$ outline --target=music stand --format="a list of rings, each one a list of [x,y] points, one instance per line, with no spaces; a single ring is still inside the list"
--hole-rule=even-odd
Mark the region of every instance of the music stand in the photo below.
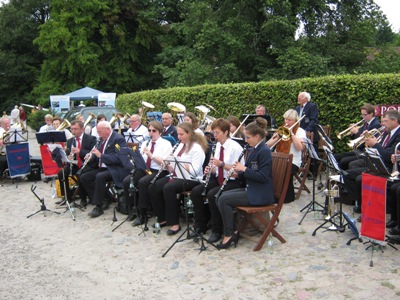
[[[316,179],[313,173],[314,172],[309,172],[312,176],[312,199],[309,204],[308,204],[299,211],[302,212],[306,209],[306,211],[298,224],[300,225],[304,219],[307,214],[313,211],[313,212],[318,211],[324,211],[324,207],[319,203],[315,201],[315,181]],[[316,152],[312,142],[307,138],[303,142],[311,158],[318,161],[322,161],[318,156],[317,152]],[[316,206],[320,206],[322,209],[318,210]],[[308,176],[308,174],[303,174],[303,176]]]
[[[185,182],[188,180],[197,180],[197,173],[194,169],[192,163],[187,161],[183,161],[180,157],[170,156],[165,161],[171,164],[177,177],[184,180],[183,186],[185,187]],[[168,252],[173,248],[173,246],[179,242],[186,240],[192,240],[191,236],[200,237],[202,242],[201,247],[197,250],[200,250],[199,254],[207,248],[204,244],[204,240],[215,247],[215,248],[219,250],[215,245],[207,241],[203,236],[198,234],[189,224],[188,210],[193,207],[188,206],[190,205],[189,201],[184,201],[185,211],[186,225],[186,229],[182,233],[165,252],[161,257],[165,257]],[[189,164],[189,170],[188,172],[183,164]],[[186,233],[186,238],[182,238]],[[193,235],[190,234],[193,233]]]
[[[146,138],[142,135],[139,135],[135,134],[132,132],[124,132],[123,134],[127,143],[136,143],[140,145],[142,144],[145,139]]]
[[[34,215],[39,214],[37,213],[44,211],[42,212],[48,211],[56,214],[60,214],[61,213],[51,210],[47,209],[46,204],[45,206],[44,198],[40,198],[35,192],[36,186],[32,185],[31,187],[31,191],[36,197],[40,202],[41,204],[41,208],[37,211],[27,216],[27,218],[29,218]]]
[[[3,133],[3,142],[6,143],[12,143],[27,142],[28,140],[28,131],[22,132],[22,128],[11,128],[9,129],[9,133],[5,138]]]
[[[317,231],[321,228],[326,228],[324,227],[327,223],[331,223],[331,227],[328,227],[326,231],[334,231],[345,232],[345,227],[350,224],[344,222],[344,215],[342,209],[342,201],[339,197],[339,210],[334,214],[327,218],[324,223],[319,226],[313,231],[312,235],[315,236]],[[341,170],[332,152],[327,146],[322,146],[328,158],[327,163],[327,170],[334,169],[339,175],[338,183],[343,182],[344,171]],[[329,201],[329,197],[333,197],[330,190],[327,196]],[[339,219],[339,223],[337,223],[333,220],[338,217]],[[328,173],[328,178],[330,177]]]

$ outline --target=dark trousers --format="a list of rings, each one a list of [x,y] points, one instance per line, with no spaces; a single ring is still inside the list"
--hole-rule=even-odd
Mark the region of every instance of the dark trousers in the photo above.
[[[348,170],[350,162],[351,162],[358,159],[358,155],[354,151],[352,152],[348,152],[336,154],[334,156],[339,165],[340,169],[343,170]]]
[[[361,198],[362,178],[362,173],[366,171],[366,168],[353,168],[355,169],[350,169],[346,171],[348,173],[343,176],[344,183],[346,188],[348,192],[355,200],[357,204],[357,206],[361,207],[362,197]]]
[[[72,173],[72,177],[74,175],[75,175],[78,169],[76,165],[73,165],[72,170],[72,172],[71,171],[70,164],[67,164],[64,168],[59,170],[57,174],[60,186],[61,194],[63,197],[66,193],[66,197],[68,201],[72,200],[72,192],[70,189],[69,182],[69,178]],[[67,180],[64,180],[66,176]],[[65,187],[64,185],[65,182]]]
[[[134,174],[130,174],[123,179],[123,183],[124,195],[126,200],[127,206],[127,208],[129,212],[131,211],[133,207],[138,205],[137,200],[134,199],[138,199],[138,189],[137,189],[139,181],[141,178],[146,177],[146,173],[142,170],[137,170]],[[130,191],[131,179],[133,175],[133,183],[135,189],[136,187],[135,191]]]
[[[396,182],[390,186],[390,190],[389,195],[390,195],[388,203],[390,208],[391,216],[391,220],[398,221],[398,217],[400,214],[400,205],[398,205],[398,201],[400,200],[400,182]]]
[[[196,228],[207,229],[207,225],[209,220],[210,212],[209,206],[204,202],[208,202],[205,196],[201,196],[205,188],[205,184],[200,184],[192,189],[191,193],[191,197],[194,207],[194,219]],[[216,176],[211,177],[206,190],[206,195],[211,190],[216,187],[220,187],[215,177]]]
[[[149,206],[151,206],[151,201],[150,197],[149,188],[151,185],[151,181],[154,179],[158,172],[158,170],[152,170],[152,174],[142,177],[138,182],[138,191],[139,195],[138,206],[141,209],[148,209]],[[158,178],[159,179],[164,178],[169,173],[166,171],[162,171],[164,172],[161,172]]]
[[[112,181],[112,177],[109,171],[105,167],[100,169],[93,169],[81,175],[80,178],[81,188],[83,187],[86,191],[88,196],[92,199],[92,203],[95,205],[102,205],[105,201],[105,197],[107,192],[106,189],[106,184],[110,181]]]
[[[288,188],[284,202],[287,203],[293,202],[295,199],[294,185],[293,180],[293,176],[298,173],[299,167],[296,165],[292,164],[292,169],[290,178]]]
[[[8,167],[7,159],[6,155],[0,155],[0,178],[2,178],[5,171]]]

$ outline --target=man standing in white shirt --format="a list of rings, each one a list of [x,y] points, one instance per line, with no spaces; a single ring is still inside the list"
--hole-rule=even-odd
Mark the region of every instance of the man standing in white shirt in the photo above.
[[[15,105],[14,109],[12,110],[10,115],[11,119],[10,122],[11,120],[11,125],[16,124],[14,123],[19,123],[19,116],[20,112],[18,108],[18,105]]]

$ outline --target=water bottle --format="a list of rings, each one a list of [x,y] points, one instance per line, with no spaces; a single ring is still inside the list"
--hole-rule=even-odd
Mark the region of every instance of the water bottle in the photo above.
[[[54,186],[51,191],[51,196],[54,200],[56,196],[56,189]]]
[[[273,238],[272,233],[270,233],[267,240],[267,253],[269,254],[273,254],[274,246]]]
[[[157,235],[159,235],[161,230],[161,227],[158,221],[158,220],[157,216],[156,219],[153,232],[154,233]]]
[[[74,205],[72,203],[70,207],[70,208],[73,219],[75,220],[76,216],[76,210]]]

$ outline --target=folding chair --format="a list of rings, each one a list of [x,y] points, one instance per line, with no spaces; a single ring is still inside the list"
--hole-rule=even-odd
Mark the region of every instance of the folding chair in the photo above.
[[[241,222],[238,227],[240,234],[245,237],[257,243],[253,250],[254,251],[259,251],[262,247],[270,233],[284,244],[286,241],[274,228],[274,226],[277,221],[284,202],[290,178],[291,173],[293,154],[272,153],[272,172],[273,182],[274,198],[279,200],[278,202],[270,205],[262,206],[237,206],[236,209],[238,214],[243,217]],[[250,225],[256,230],[262,234],[257,240],[244,231]],[[269,213],[273,214],[271,219]]]
[[[297,174],[294,175],[294,178],[299,182],[299,186],[294,188],[298,190],[295,196],[296,201],[300,196],[303,189],[309,194],[311,193],[310,189],[306,186],[307,175],[308,175],[311,162],[311,158],[307,149],[308,148],[304,146],[303,150],[302,151],[302,163],[299,169]],[[307,138],[311,141],[313,141],[313,132],[307,132]]]

